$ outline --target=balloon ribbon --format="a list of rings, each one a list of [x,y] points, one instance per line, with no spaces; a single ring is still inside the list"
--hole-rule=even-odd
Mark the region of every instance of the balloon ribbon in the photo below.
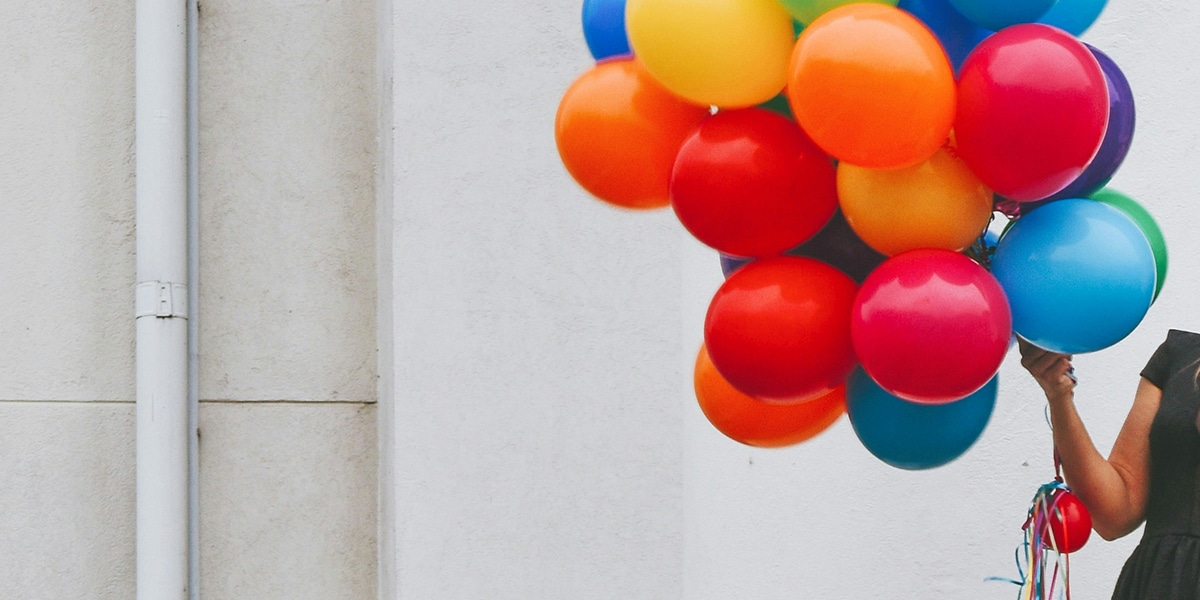
[[[1025,536],[1015,552],[1019,578],[989,577],[984,581],[1002,581],[1019,585],[1018,600],[1052,600],[1056,598],[1067,600],[1071,598],[1069,578],[1069,554],[1057,552],[1050,548],[1069,548],[1068,540],[1055,540],[1055,529],[1051,525],[1051,515],[1057,515],[1061,523],[1063,517],[1056,505],[1060,492],[1069,490],[1060,477],[1039,487],[1028,510],[1026,519],[1022,527]]]

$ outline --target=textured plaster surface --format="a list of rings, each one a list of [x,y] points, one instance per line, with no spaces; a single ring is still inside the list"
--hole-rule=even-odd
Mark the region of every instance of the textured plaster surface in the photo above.
[[[739,446],[714,431],[694,404],[690,368],[701,338],[704,309],[720,281],[716,254],[683,236],[669,215],[609,211],[580,192],[559,167],[552,134],[554,110],[564,88],[590,64],[579,28],[578,5],[513,0],[463,6],[429,1],[395,2],[394,276],[396,409],[392,505],[398,598],[735,598],[1010,599],[1017,588],[985,578],[1018,576],[1013,558],[1028,504],[1036,488],[1054,477],[1043,396],[1011,355],[1001,368],[1000,396],[988,430],[964,457],[942,468],[913,473],[888,467],[863,449],[845,418],[816,440],[794,448],[766,452]],[[1200,72],[1191,67],[1200,8],[1189,3],[1113,1],[1085,40],[1109,54],[1126,71],[1138,104],[1138,130],[1131,153],[1111,185],[1137,198],[1156,216],[1171,250],[1171,269],[1163,292],[1138,330],[1112,348],[1077,358],[1079,411],[1106,455],[1127,412],[1141,367],[1170,327],[1200,330],[1195,272],[1200,243],[1194,190],[1200,189],[1200,125],[1192,105],[1200,92]],[[1120,567],[1141,536],[1137,532],[1113,543],[1096,538],[1070,560],[1074,597],[1108,598]]]
[[[201,398],[219,400],[327,400],[369,401],[375,398],[374,154],[376,145],[375,80],[375,4],[370,0],[240,2],[229,0],[206,0],[201,4],[200,75],[201,97],[201,331]]]
[[[394,3],[394,298],[395,388],[393,501],[398,599],[677,598],[681,565],[681,394],[679,230],[669,212],[627,213],[603,205],[582,193],[561,168],[553,144],[553,116],[561,93],[588,63],[578,24],[579,4],[545,0],[456,3],[424,1]]]
[[[375,405],[339,403],[275,404],[243,403],[204,403],[201,408],[201,568],[203,597],[212,600],[253,600],[269,598],[296,600],[370,600],[376,597]]]
[[[133,164],[133,2],[11,0],[0,4],[0,58],[0,222],[0,341],[0,400],[119,400],[133,397],[133,350],[132,287],[134,283]]]
[[[0,597],[28,600],[124,600],[134,597],[135,484],[134,479],[134,406],[130,403],[64,403],[0,402]]]

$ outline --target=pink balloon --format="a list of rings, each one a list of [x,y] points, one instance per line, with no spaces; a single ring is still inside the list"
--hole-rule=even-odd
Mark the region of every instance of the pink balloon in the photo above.
[[[864,369],[883,389],[896,396],[918,403],[939,404],[963,398],[984,386],[996,373],[1007,351],[1012,332],[1012,320],[1008,301],[998,281],[980,265],[960,253],[939,249],[917,249],[891,257],[874,270],[862,284],[852,309],[851,332],[855,352]]]
[[[1099,62],[1083,43],[1057,28],[1039,24],[1023,24],[1005,28],[981,42],[966,59],[959,75],[957,112],[954,128],[959,154],[986,185],[1005,198],[1021,202],[1039,200],[1055,194],[1080,176],[1098,151],[1107,128],[1109,109],[1107,85]]]

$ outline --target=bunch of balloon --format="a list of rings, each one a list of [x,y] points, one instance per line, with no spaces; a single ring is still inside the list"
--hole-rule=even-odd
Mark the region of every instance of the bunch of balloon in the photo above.
[[[1047,2],[1050,17],[1062,18],[1066,30],[1036,23],[1005,27],[979,44],[965,62],[959,80],[959,112],[955,127],[960,153],[980,178],[1003,198],[999,205],[1012,219],[995,248],[991,268],[1009,298],[1015,333],[1041,347],[1065,353],[1087,353],[1107,348],[1125,338],[1141,322],[1166,280],[1167,254],[1161,231],[1147,211],[1130,197],[1105,187],[1123,162],[1132,141],[1135,118],[1132,90],[1122,71],[1107,54],[1073,37],[1091,22],[1065,13],[1073,4],[1084,17],[1096,17],[1104,2]]]
[[[702,410],[717,429],[741,443],[775,447],[809,439],[851,407],[851,421],[864,445],[888,464],[911,469],[935,467],[959,457],[980,433],[996,397],[996,374],[1015,333],[1047,348],[1070,352],[1094,351],[1118,341],[1138,324],[1165,276],[1166,256],[1161,234],[1145,209],[1128,197],[1104,188],[1128,152],[1133,130],[1133,101],[1127,81],[1110,57],[1076,39],[1103,10],[1105,0],[641,0],[584,0],[582,28],[596,63],[566,90],[555,119],[556,142],[565,167],[582,187],[607,203],[638,210],[670,206],[686,231],[718,252],[726,278],[710,302],[694,381]],[[879,422],[943,422],[925,434],[871,439]],[[986,238],[998,207],[1012,222],[996,242]],[[955,439],[937,439],[938,431],[954,432]]]

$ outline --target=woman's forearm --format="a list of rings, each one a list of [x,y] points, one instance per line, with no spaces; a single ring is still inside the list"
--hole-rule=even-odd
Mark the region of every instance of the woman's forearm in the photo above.
[[[1111,540],[1125,535],[1135,529],[1142,521],[1142,508],[1131,492],[1132,484],[1119,466],[1104,458],[1096,448],[1075,407],[1073,389],[1048,396],[1054,441],[1067,485],[1089,510],[1093,521],[1093,527],[1103,538]]]
[[[1076,409],[1074,398],[1076,383],[1069,355],[1047,351],[1019,339],[1022,358],[1021,363],[1031,374],[1043,390],[1049,404],[1055,444],[1066,482],[1091,514],[1094,529],[1107,540],[1120,537],[1136,529],[1144,517],[1149,488],[1149,435],[1152,423],[1161,401],[1162,392],[1155,384],[1143,377],[1139,382],[1133,404],[1108,458],[1104,458],[1095,447]]]

